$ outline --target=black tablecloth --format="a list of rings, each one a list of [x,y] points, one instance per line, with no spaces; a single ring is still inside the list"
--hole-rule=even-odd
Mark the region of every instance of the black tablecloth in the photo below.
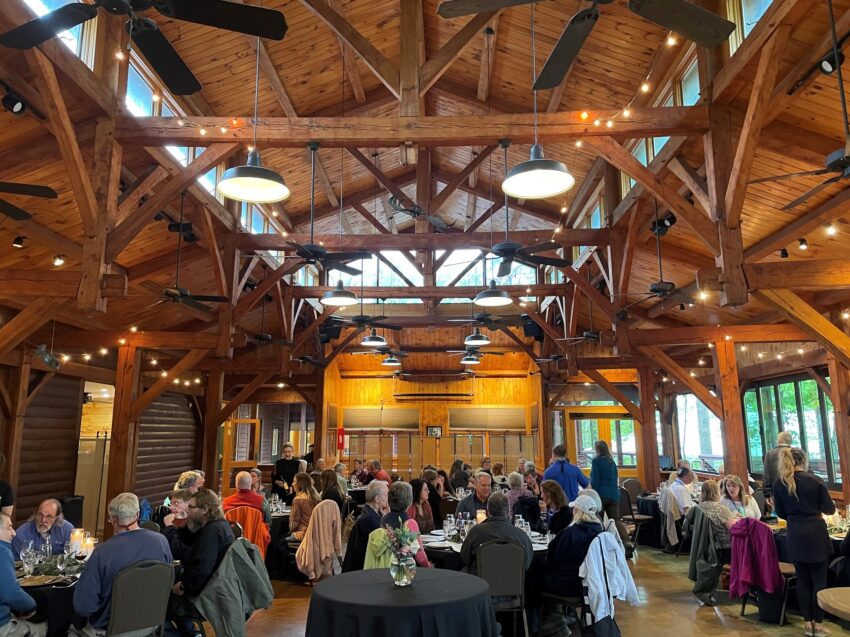
[[[637,539],[638,544],[659,548],[661,547],[661,522],[659,502],[658,497],[652,496],[637,496],[637,506],[639,514],[652,516],[653,521],[642,525]]]
[[[484,580],[470,575],[443,570],[419,568],[413,585],[406,587],[396,587],[392,582],[388,569],[380,569],[352,572],[329,578],[319,583],[313,590],[306,626],[306,637],[339,637],[367,635],[371,637],[432,637],[438,635],[461,635],[465,637],[498,637],[499,629],[489,595],[489,587]]]
[[[787,543],[787,537],[786,532],[783,530],[774,533],[774,538],[777,550],[778,559],[782,562],[791,562],[788,558]],[[841,540],[831,538],[833,549],[833,553],[832,557],[839,555]]]
[[[459,553],[451,549],[441,549],[425,547],[425,551],[429,561],[433,563],[435,568],[456,571],[461,571],[464,566]],[[538,573],[542,574],[545,566],[547,551],[534,551],[532,563],[525,580],[529,581],[534,573]]]
[[[272,517],[270,529],[271,540],[266,552],[265,564],[270,579],[284,579],[287,561],[287,555],[286,538],[289,534],[289,515],[277,515]]]
[[[357,489],[349,489],[348,494],[351,498],[354,503],[361,506],[365,504],[366,492],[366,488],[359,488]]]
[[[37,615],[29,621],[38,622],[47,621],[47,637],[66,637],[71,622],[74,618],[73,601],[74,587],[37,586],[23,588],[37,603]]]

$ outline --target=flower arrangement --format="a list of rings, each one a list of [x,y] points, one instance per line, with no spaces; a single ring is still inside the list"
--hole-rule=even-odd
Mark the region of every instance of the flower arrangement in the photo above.
[[[386,534],[386,541],[387,547],[393,554],[399,560],[406,557],[413,557],[419,549],[418,538],[419,534],[411,530],[403,523],[399,528],[394,528],[388,525],[384,527]]]

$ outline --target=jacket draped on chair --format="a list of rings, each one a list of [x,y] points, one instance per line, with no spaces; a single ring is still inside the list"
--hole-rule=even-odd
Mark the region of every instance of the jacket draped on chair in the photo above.
[[[303,539],[296,552],[296,564],[299,570],[311,580],[316,580],[323,576],[333,575],[333,559],[341,554],[341,521],[339,508],[333,500],[325,500],[316,505],[312,513],[310,521]]]

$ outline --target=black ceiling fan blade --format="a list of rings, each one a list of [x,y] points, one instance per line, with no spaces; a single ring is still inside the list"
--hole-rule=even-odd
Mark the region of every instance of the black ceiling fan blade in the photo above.
[[[55,199],[59,196],[54,189],[45,186],[8,182],[0,182],[0,192],[5,193],[44,198]]]
[[[160,0],[154,3],[154,7],[162,14],[177,19],[272,40],[283,40],[288,28],[283,14],[279,11],[260,7],[219,0]]]
[[[132,40],[156,72],[172,94],[179,95],[189,95],[195,93],[201,89],[201,84],[193,74],[165,36],[151,20],[140,18],[132,21]]]
[[[501,262],[497,271],[497,277],[501,278],[502,277],[510,275],[512,269],[513,259],[511,258],[503,258]]]
[[[68,29],[72,28],[96,17],[97,13],[97,5],[80,3],[75,3],[63,6],[42,16],[29,21],[18,27],[0,35],[0,44],[8,47],[22,50],[32,48]]]
[[[521,252],[527,254],[535,254],[537,253],[558,250],[564,246],[556,242],[550,241],[521,248],[518,252]]]
[[[226,303],[230,300],[226,297],[218,295],[201,295],[191,294],[183,298],[189,298],[195,301],[201,302],[218,303]]]
[[[828,179],[808,191],[796,199],[782,207],[782,210],[790,210],[805,202],[810,198],[827,187],[843,178],[843,175],[839,175]]]
[[[567,267],[571,265],[571,262],[557,257],[549,257],[534,255],[518,255],[517,260],[524,264],[533,266],[542,265],[547,265],[557,267]]]
[[[595,3],[592,7],[579,11],[566,26],[532,87],[535,90],[551,89],[559,86],[572,65],[600,15]]]
[[[447,229],[453,227],[455,222],[448,223],[440,217],[435,215],[423,215],[424,218],[435,227],[441,229]]]
[[[712,48],[724,43],[735,29],[735,24],[710,11],[684,0],[629,0],[629,7],[631,11],[648,20],[664,27],[702,46]]]
[[[781,175],[762,178],[749,181],[748,184],[756,184],[784,180],[796,177],[802,176],[819,175],[826,174],[833,171],[824,168],[822,169],[792,173],[789,173]]]
[[[324,264],[327,270],[335,270],[343,272],[353,276],[356,276],[362,274],[361,270],[339,263],[332,261]]]
[[[31,219],[32,215],[26,211],[4,200],[0,199],[0,213],[16,221],[25,221]]]
[[[507,8],[515,6],[519,6],[530,4],[536,0],[448,0],[443,2],[438,6],[437,13],[444,18],[450,18]]]
[[[346,261],[369,260],[373,257],[372,253],[365,251],[354,251],[350,252],[327,253],[321,258],[326,261]]]
[[[210,308],[202,303],[196,300],[192,297],[187,297],[183,296],[185,297],[180,297],[179,302],[184,305],[207,313],[211,315]]]
[[[387,329],[398,331],[403,327],[394,325],[382,323],[374,322],[370,322],[369,325],[376,328]]]

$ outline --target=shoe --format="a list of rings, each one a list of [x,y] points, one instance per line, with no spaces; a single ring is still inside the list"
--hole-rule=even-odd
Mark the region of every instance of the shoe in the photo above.
[[[813,633],[814,637],[826,637],[831,634],[831,631],[824,626],[815,624],[814,631]]]

